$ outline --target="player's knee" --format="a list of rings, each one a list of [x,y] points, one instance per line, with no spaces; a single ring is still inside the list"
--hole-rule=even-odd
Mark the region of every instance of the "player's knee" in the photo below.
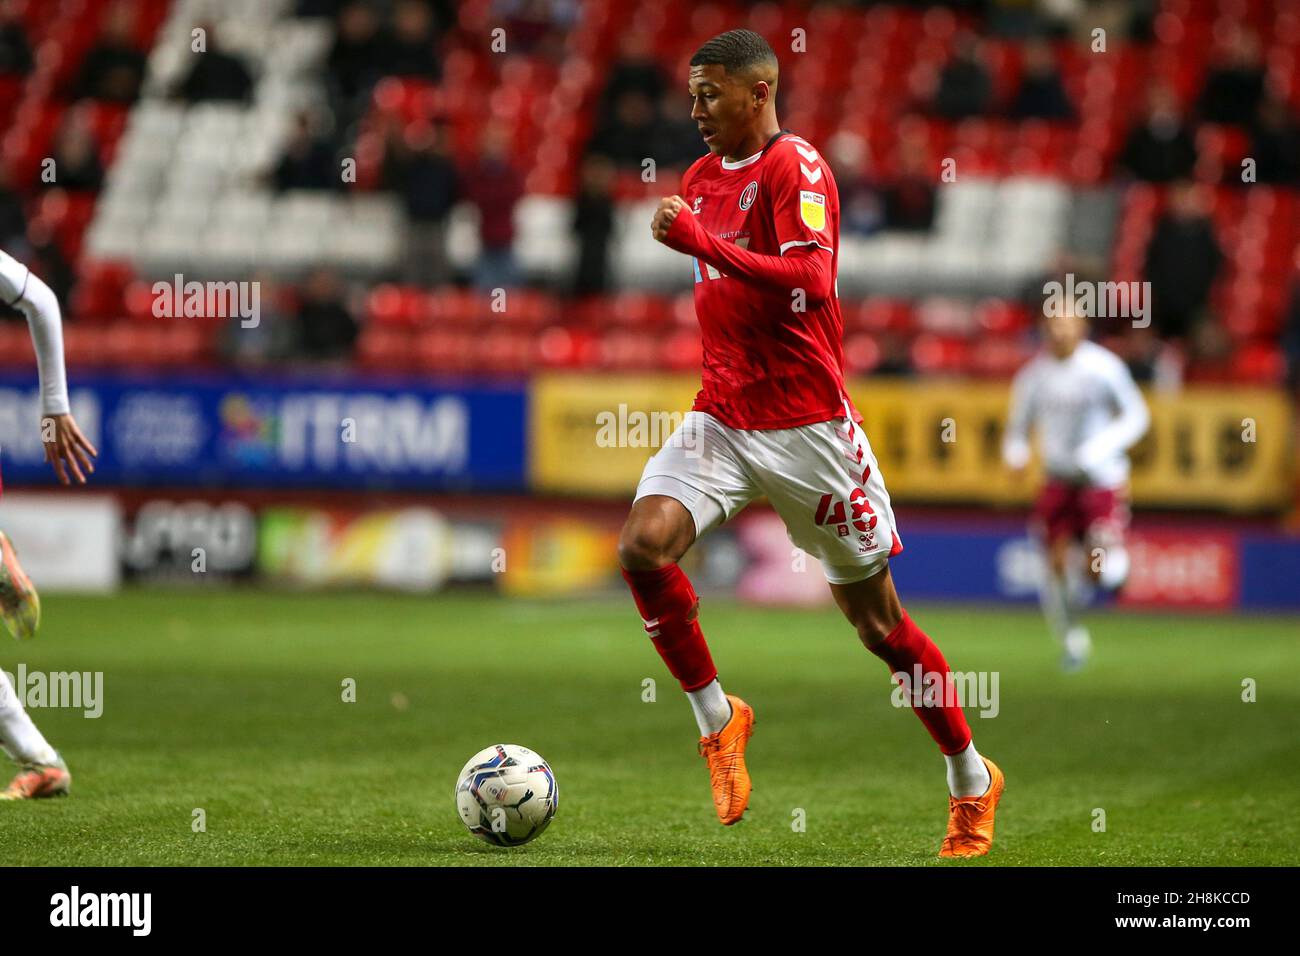
[[[857,624],[856,628],[859,639],[867,649],[875,647],[886,639],[896,628],[900,621],[890,621],[878,618],[874,618],[867,622]]]
[[[681,556],[675,553],[671,533],[658,522],[650,521],[629,522],[622,531],[618,544],[618,554],[621,565],[628,570],[652,570],[666,566],[677,560]]]
[[[901,623],[901,613],[892,613],[890,608],[882,608],[856,609],[848,615],[848,619],[855,629],[860,640],[869,650],[884,641]]]

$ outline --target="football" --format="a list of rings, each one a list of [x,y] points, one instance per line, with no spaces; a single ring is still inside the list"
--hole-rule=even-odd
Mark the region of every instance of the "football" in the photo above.
[[[486,842],[500,846],[520,846],[534,839],[546,829],[558,808],[558,786],[550,766],[540,755],[527,748],[512,744],[495,744],[474,755],[462,769],[456,787],[456,803],[459,816],[470,832]]]

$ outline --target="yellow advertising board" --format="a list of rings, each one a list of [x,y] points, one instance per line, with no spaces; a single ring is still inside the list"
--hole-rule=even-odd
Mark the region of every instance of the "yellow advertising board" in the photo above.
[[[1230,511],[1259,511],[1287,506],[1293,480],[1292,409],[1283,391],[1251,388],[1191,387],[1174,394],[1148,393],[1153,422],[1149,433],[1133,451],[1132,499],[1139,506],[1207,508]],[[1001,463],[1001,440],[1009,396],[1009,384],[873,378],[849,383],[892,497],[900,501],[1010,505],[1029,502],[1039,477],[1031,471],[1024,481],[1015,482]],[[616,496],[632,493],[645,463],[689,409],[698,388],[697,377],[555,374],[536,377],[530,403],[530,473],[535,491]]]

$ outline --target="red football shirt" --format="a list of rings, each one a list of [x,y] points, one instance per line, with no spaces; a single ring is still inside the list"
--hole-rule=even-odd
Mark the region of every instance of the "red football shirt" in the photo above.
[[[839,217],[838,190],[828,164],[806,140],[782,130],[756,155],[734,163],[711,153],[696,161],[683,176],[681,193],[703,233],[761,256],[830,257],[829,280],[821,291],[747,278],[716,256],[711,264],[702,249],[694,255],[695,305],[702,332],[703,356],[702,387],[692,408],[712,414],[727,426],[745,429],[778,429],[825,421],[845,414],[846,403],[855,421],[862,421],[843,387],[843,322],[837,292]],[[683,212],[673,224],[668,245],[679,243],[694,252],[701,247],[681,241],[690,228]]]

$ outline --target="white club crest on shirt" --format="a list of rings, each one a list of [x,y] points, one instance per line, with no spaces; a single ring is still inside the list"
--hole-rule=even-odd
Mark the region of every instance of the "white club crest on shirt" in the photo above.
[[[752,205],[756,197],[758,186],[757,181],[751,181],[745,188],[739,199],[739,206],[741,210],[748,210]]]
[[[702,196],[697,196],[694,200],[692,211],[694,214],[698,214],[700,210],[700,206],[702,201]]]

